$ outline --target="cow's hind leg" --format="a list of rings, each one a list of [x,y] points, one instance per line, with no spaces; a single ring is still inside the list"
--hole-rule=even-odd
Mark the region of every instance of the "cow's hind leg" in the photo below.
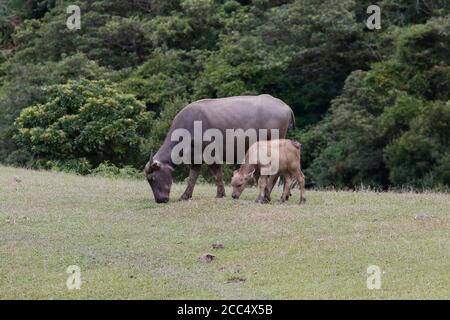
[[[200,173],[201,165],[195,164],[197,165],[191,165],[189,175],[188,184],[183,194],[180,198],[179,200],[188,200],[193,197],[192,196],[193,190],[199,174]]]
[[[216,182],[217,189],[217,193],[216,198],[221,198],[225,197],[225,190],[222,175],[221,169],[221,165],[217,164],[213,164],[209,166],[215,178]]]
[[[303,173],[300,169],[298,169],[295,174],[297,179],[299,183],[300,195],[300,199],[299,204],[306,202],[306,198],[304,197],[305,189],[305,177]]]

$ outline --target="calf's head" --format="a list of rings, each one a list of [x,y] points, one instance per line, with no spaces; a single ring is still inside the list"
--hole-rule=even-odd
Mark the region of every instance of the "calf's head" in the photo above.
[[[167,203],[169,200],[170,193],[172,182],[172,173],[173,169],[171,166],[162,164],[162,163],[156,160],[151,159],[145,166],[144,172],[152,190],[154,195],[155,201],[158,203]]]
[[[233,175],[231,182],[232,187],[233,189],[232,194],[232,198],[234,199],[238,199],[245,188],[247,184],[252,177],[254,170],[248,174],[244,174],[236,170]]]

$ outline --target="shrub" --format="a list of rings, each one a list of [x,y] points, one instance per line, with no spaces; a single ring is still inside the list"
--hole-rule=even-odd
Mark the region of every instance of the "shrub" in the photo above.
[[[71,81],[64,85],[58,85],[48,88],[48,101],[44,104],[40,104],[24,109],[16,120],[15,124],[17,131],[14,138],[20,147],[32,154],[34,158],[42,160],[71,161],[75,159],[86,159],[89,166],[94,167],[107,160],[118,166],[138,164],[141,160],[140,146],[149,134],[153,116],[152,112],[146,112],[143,104],[131,95],[121,93],[115,87],[102,80],[98,81],[81,80]]]
[[[124,166],[123,168],[119,168],[110,162],[106,161],[106,162],[101,163],[98,167],[91,171],[91,174],[95,176],[105,177],[112,178],[132,178],[143,179],[143,173],[130,166]]]

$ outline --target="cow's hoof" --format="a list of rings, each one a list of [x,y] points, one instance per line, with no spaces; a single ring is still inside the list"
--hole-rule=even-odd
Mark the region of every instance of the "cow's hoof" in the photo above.
[[[189,196],[183,196],[185,195],[181,196],[178,200],[179,201],[187,201],[191,199],[193,197]]]
[[[306,203],[306,198],[302,197],[299,202],[299,204]]]
[[[225,193],[218,193],[216,196],[216,198],[222,198],[226,197]]]

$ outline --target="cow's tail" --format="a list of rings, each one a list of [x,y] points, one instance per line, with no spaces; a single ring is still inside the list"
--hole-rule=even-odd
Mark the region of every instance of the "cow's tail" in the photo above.
[[[295,116],[293,110],[289,107],[290,108],[291,116],[289,127],[289,129],[295,128]]]

